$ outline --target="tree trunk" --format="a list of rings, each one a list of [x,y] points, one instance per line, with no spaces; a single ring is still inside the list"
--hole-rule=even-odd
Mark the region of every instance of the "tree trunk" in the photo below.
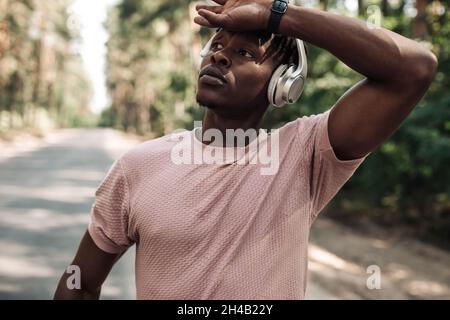
[[[358,0],[358,16],[361,17],[365,16],[365,9],[364,0]]]
[[[0,0],[0,58],[1,60],[3,56],[7,49],[8,41],[8,23],[6,17],[7,19],[8,5],[8,0]]]
[[[6,20],[6,16],[8,11],[9,0],[0,0],[0,130],[1,128],[1,119],[3,108],[2,98],[4,95],[4,87],[2,73],[3,75],[2,64],[2,59],[7,49],[8,45],[8,24]]]
[[[38,102],[40,101],[42,82],[43,65],[44,51],[45,45],[44,40],[46,28],[46,23],[42,17],[39,23],[40,37],[37,41],[36,46],[36,62],[35,79],[35,83],[33,93],[33,101]]]
[[[384,18],[385,17],[389,15],[389,5],[388,0],[382,0],[381,7],[382,13]]]
[[[423,39],[428,35],[426,20],[426,14],[427,0],[416,0],[416,4],[417,14],[413,21],[412,26],[412,33],[414,38],[418,38]]]

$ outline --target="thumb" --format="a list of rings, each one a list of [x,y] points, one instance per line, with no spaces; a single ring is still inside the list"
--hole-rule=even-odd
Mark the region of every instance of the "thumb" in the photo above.
[[[228,25],[228,21],[226,16],[222,14],[218,14],[208,10],[203,9],[199,9],[198,14],[207,19],[210,24],[216,27],[221,27],[226,28]]]

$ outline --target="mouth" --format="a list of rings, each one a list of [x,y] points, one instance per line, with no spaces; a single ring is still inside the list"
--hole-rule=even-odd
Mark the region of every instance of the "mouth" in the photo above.
[[[222,86],[226,83],[219,78],[211,75],[209,75],[206,74],[199,77],[199,83],[208,85],[217,86]]]
[[[226,84],[227,82],[226,78],[225,77],[220,70],[216,68],[211,65],[209,65],[204,68],[201,71],[199,75],[199,82],[203,84],[218,86],[222,86]]]

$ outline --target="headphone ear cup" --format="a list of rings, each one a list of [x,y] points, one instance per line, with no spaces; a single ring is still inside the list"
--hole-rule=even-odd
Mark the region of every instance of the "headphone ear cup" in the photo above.
[[[285,71],[280,78],[276,93],[275,94],[275,101],[278,105],[283,106],[289,102],[288,97],[290,88],[289,88],[287,83],[291,76],[295,70],[295,65],[286,65],[286,69]]]
[[[279,108],[287,104],[295,103],[300,96],[304,88],[307,75],[307,59],[304,44],[300,39],[296,39],[298,58],[298,65],[292,64],[286,67],[285,72],[280,75],[276,85],[272,92],[273,105]]]
[[[302,93],[304,88],[304,80],[302,76],[299,76],[292,82],[289,89],[288,98],[289,103],[294,103],[298,100]]]
[[[288,103],[287,99],[285,98],[286,82],[287,82],[295,67],[291,65],[284,65],[285,67],[283,72],[279,77],[277,85],[276,90],[274,93],[274,101],[276,105],[276,107],[280,108],[284,106]]]
[[[268,87],[268,97],[269,103],[275,107],[278,107],[276,100],[277,100],[275,96],[277,95],[280,88],[279,87],[279,82],[280,78],[286,70],[287,66],[283,64],[278,67],[273,73]]]

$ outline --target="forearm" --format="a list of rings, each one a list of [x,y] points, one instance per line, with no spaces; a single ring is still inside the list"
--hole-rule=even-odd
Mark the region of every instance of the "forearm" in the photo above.
[[[72,274],[64,271],[54,295],[54,299],[73,299],[94,300],[98,300],[100,296],[101,288],[106,278],[114,264],[118,261],[125,251],[118,254],[113,254],[102,251],[94,242],[88,231],[86,231],[81,241],[79,248],[75,257],[70,266],[76,266],[79,268],[78,275],[80,278],[80,289],[72,289],[68,288],[67,281]]]
[[[386,82],[403,82],[412,79],[432,77],[435,71],[436,63],[436,57],[427,49],[420,44],[412,40],[384,28],[369,28],[367,23],[358,19],[339,15],[312,8],[307,8],[290,4],[280,23],[279,32],[284,35],[299,38],[328,51],[354,70],[372,80]]]

